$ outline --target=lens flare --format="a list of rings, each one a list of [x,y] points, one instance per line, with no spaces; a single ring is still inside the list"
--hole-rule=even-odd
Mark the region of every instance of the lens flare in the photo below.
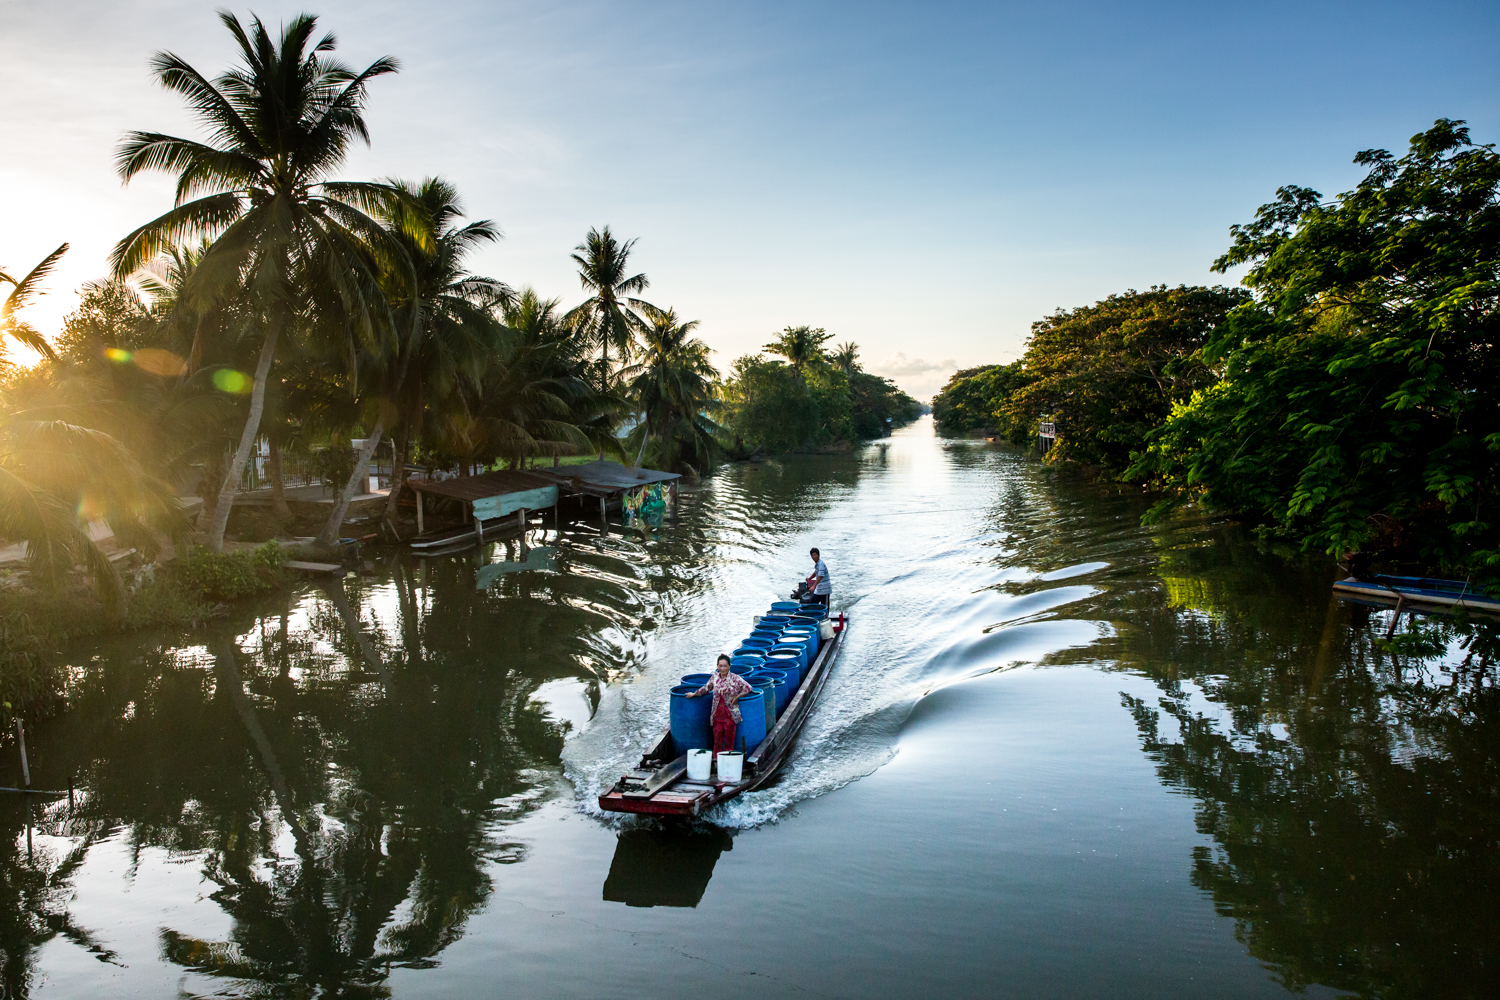
[[[131,361],[133,355],[130,351],[117,348],[109,348],[104,351],[106,357],[110,360],[119,363],[127,363]]]
[[[214,373],[212,380],[215,387],[221,391],[233,394],[245,394],[251,391],[253,381],[251,377],[241,372],[230,369],[220,369]]]

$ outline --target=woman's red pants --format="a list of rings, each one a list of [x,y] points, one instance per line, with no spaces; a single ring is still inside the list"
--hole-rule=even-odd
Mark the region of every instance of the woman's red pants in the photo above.
[[[737,727],[737,723],[727,708],[721,707],[714,715],[713,721],[714,749],[715,753],[734,750],[734,745]]]

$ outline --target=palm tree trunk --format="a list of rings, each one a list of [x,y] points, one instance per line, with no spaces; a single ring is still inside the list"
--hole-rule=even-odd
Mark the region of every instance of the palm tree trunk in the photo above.
[[[374,452],[380,441],[384,431],[383,420],[377,419],[375,426],[362,447],[355,466],[333,510],[316,540],[317,544],[326,547],[331,547],[336,543],[350,503],[366,476],[369,464]]]
[[[635,460],[635,467],[639,468],[643,459],[649,439],[649,427],[643,426],[643,433],[641,445]]]
[[[239,480],[249,459],[264,411],[266,386],[282,322],[280,310],[276,310],[266,335],[254,377],[249,409],[238,447],[226,473],[207,531],[207,546],[211,552],[222,552],[225,531],[235,495],[238,491]]]
[[[211,520],[218,498],[224,475],[224,453],[215,447],[205,459],[200,487],[203,503],[197,522],[198,531],[206,531]]]
[[[285,498],[282,456],[278,435],[273,433],[268,437],[269,451],[267,466],[267,477],[271,486],[273,514],[283,525],[292,520],[292,514]]]
[[[384,517],[394,528],[394,524],[399,505],[399,497],[405,481],[405,467],[407,463],[410,444],[408,430],[404,420],[398,425],[394,438],[394,451],[391,484]]]

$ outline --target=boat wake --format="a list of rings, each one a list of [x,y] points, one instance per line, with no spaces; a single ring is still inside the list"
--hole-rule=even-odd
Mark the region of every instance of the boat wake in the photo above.
[[[942,518],[922,518],[923,505],[910,491],[910,470],[897,470],[863,482],[857,492],[832,485],[800,502],[813,515],[797,525],[760,524],[750,531],[735,519],[749,516],[733,475],[722,474],[706,485],[718,548],[705,585],[677,601],[673,616],[648,635],[644,669],[628,682],[607,688],[592,722],[565,746],[562,759],[582,811],[615,825],[652,821],[601,811],[596,798],[637,763],[642,752],[667,726],[669,691],[684,673],[709,670],[716,654],[732,648],[802,567],[810,543],[834,557],[835,608],[849,612],[851,623],[842,653],[793,751],[771,786],[736,797],[709,810],[701,819],[737,830],[777,822],[801,803],[871,774],[895,756],[902,729],[917,704],[930,692],[1009,667],[1042,661],[1059,650],[1094,643],[1110,630],[1104,623],[1073,619],[1060,609],[1101,593],[1089,579],[1109,569],[1109,561],[1031,568],[1017,552],[1029,525],[1006,525],[994,506],[1008,476],[998,468],[995,484],[970,475],[961,481],[974,495],[932,497],[925,506],[944,508]],[[953,516],[967,502],[969,514]]]

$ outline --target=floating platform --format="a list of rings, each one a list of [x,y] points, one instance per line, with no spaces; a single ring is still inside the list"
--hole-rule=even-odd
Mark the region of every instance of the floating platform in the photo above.
[[[669,730],[645,753],[636,769],[622,776],[611,789],[599,797],[599,804],[604,810],[664,816],[694,817],[717,804],[768,784],[791,752],[841,651],[843,638],[849,624],[848,614],[840,613],[827,619],[834,627],[835,637],[823,643],[813,664],[764,741],[744,758],[742,781],[734,783],[719,781],[714,773],[707,782],[690,781],[686,776],[686,754],[678,752]]]

